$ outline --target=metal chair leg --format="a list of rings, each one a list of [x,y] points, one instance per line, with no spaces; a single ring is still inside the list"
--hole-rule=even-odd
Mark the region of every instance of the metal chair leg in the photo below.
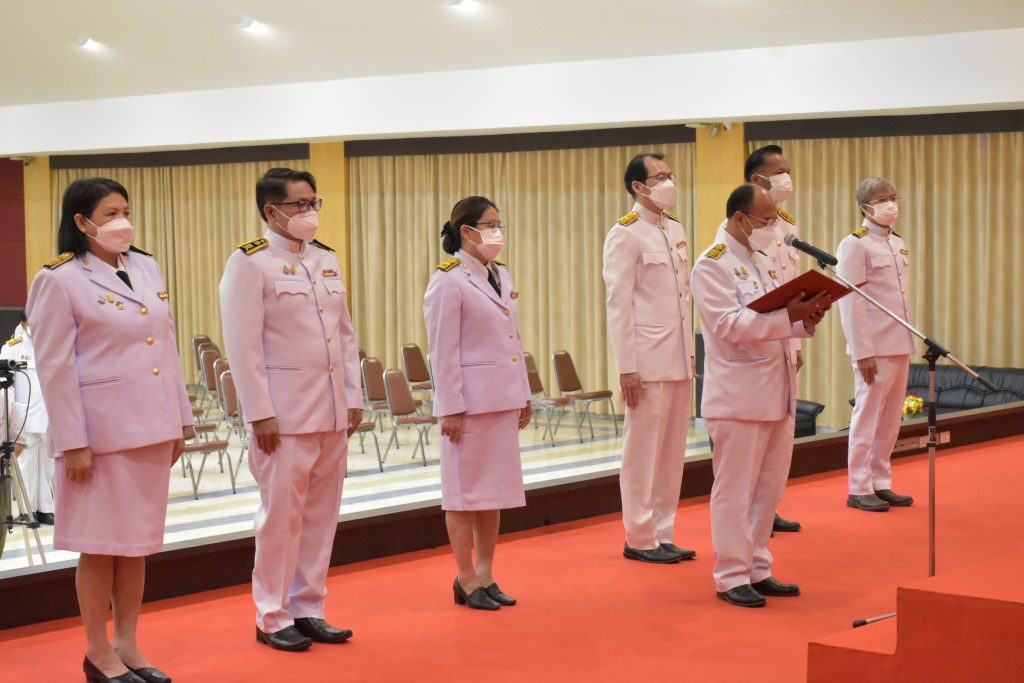
[[[383,461],[380,450],[379,445],[379,441],[375,431],[371,431],[370,433],[372,436],[374,441],[379,465],[379,469],[382,474],[383,471]]]
[[[593,441],[595,435],[593,427],[590,406],[591,408],[591,402],[585,402],[585,413],[589,427],[590,433],[590,437]]]
[[[381,461],[381,465],[385,461],[390,451],[392,443],[397,442],[397,437],[398,427],[394,425],[386,447],[384,455]]]
[[[192,460],[191,454],[187,454],[183,457],[188,459],[188,471],[190,475],[191,479],[192,486],[194,493],[194,499],[198,501],[198,482],[195,476],[194,468]]]
[[[608,400],[610,408],[611,416],[613,420],[613,425],[616,437],[619,433],[617,423],[617,416],[616,416],[614,403],[611,397],[609,397]]]

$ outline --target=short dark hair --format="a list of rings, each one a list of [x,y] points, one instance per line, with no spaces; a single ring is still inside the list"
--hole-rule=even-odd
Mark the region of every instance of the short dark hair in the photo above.
[[[28,319],[27,314],[25,309],[21,309],[19,314],[20,316],[20,321],[25,324],[28,324]]]
[[[117,193],[124,197],[125,201],[129,200],[127,191],[119,182],[105,178],[96,177],[73,181],[63,194],[57,241],[58,253],[69,252],[81,257],[89,249],[86,237],[79,229],[73,217],[78,213],[89,219],[100,201],[112,193]]]
[[[646,152],[638,154],[633,157],[626,168],[624,176],[624,182],[626,190],[634,198],[637,196],[632,187],[633,181],[645,182],[647,178],[646,159],[649,157],[664,161],[665,155],[661,153]]]
[[[758,186],[750,183],[746,183],[734,189],[727,200],[726,213],[726,218],[729,219],[738,211],[745,213],[749,212],[749,210],[754,200],[756,190]]]
[[[449,254],[454,254],[461,249],[461,226],[466,225],[474,225],[489,208],[499,209],[490,199],[482,196],[469,196],[458,201],[452,209],[450,220],[445,223],[441,231],[443,250]]]
[[[766,164],[766,157],[773,155],[783,155],[783,149],[778,145],[772,144],[761,147],[750,154],[745,163],[744,170],[744,177],[745,181],[750,182],[754,174],[760,170]]]
[[[287,196],[287,182],[307,182],[315,193],[317,189],[315,178],[311,173],[283,167],[276,167],[268,170],[256,184],[256,201],[259,214],[262,220],[266,223],[266,217],[263,210],[264,206],[283,201]]]

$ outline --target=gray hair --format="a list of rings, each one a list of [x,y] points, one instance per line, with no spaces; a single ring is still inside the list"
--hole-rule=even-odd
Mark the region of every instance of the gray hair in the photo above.
[[[890,190],[895,192],[895,188],[891,181],[882,177],[870,177],[861,181],[856,190],[856,197],[858,208],[863,216],[864,212],[861,206],[869,203],[874,195],[880,190]]]

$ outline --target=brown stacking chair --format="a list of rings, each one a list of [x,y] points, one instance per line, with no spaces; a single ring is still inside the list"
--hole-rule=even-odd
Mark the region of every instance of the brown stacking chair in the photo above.
[[[365,454],[364,438],[366,434],[370,434],[373,438],[379,465],[380,472],[383,472],[383,461],[379,445],[379,441],[376,435],[376,425],[372,420],[362,422],[354,432],[360,436],[360,442],[361,452]],[[348,470],[346,465],[346,476]]]
[[[584,391],[570,354],[565,350],[552,353],[552,361],[560,394],[571,398],[576,420],[579,437],[582,443],[582,423],[585,416],[589,426],[591,438],[594,438],[590,407],[592,403],[605,401],[609,403],[616,436],[618,434],[617,421],[611,391],[606,389],[588,392]],[[578,409],[579,404],[583,406],[584,410],[582,416]]]
[[[413,392],[432,392],[433,386],[430,371],[421,349],[417,344],[404,344],[401,350],[406,376]]]
[[[416,449],[420,450],[424,466],[426,466],[425,443],[426,434],[430,426],[437,423],[437,418],[431,415],[422,415],[418,414],[416,402],[413,398],[407,380],[401,370],[395,369],[388,369],[384,375],[384,379],[388,408],[391,417],[392,431],[382,459],[381,466],[386,458],[393,443],[397,446],[398,429],[405,427],[414,427],[418,433],[418,442],[411,457],[416,458]]]
[[[218,404],[216,375],[214,369],[215,362],[221,358],[221,352],[215,347],[205,346],[200,355],[202,366],[202,371],[201,375],[204,393],[204,399],[200,402],[200,407],[208,411]],[[206,406],[207,401],[209,402],[209,406]]]
[[[572,403],[573,399],[567,396],[553,397],[547,396],[533,356],[528,352],[524,352],[524,361],[526,366],[530,389],[532,395],[531,404],[534,409],[534,419],[538,420],[538,414],[543,411],[546,417],[545,429],[542,439],[550,437],[552,446],[555,446],[555,435],[568,406]],[[552,419],[557,409],[559,418],[552,427]]]
[[[203,364],[202,355],[206,350],[212,350],[217,352],[217,357],[220,357],[220,351],[216,344],[211,341],[206,341],[201,343],[197,347],[197,360],[198,396],[198,406],[205,409],[205,403],[210,397],[205,375]]]
[[[358,349],[358,355],[360,363],[367,358],[367,354],[365,352],[360,346]]]
[[[198,489],[206,462],[210,453],[217,453],[222,462],[227,460],[232,487],[232,492],[236,493],[235,476],[230,457],[227,453],[228,441],[224,439],[215,439],[213,440],[195,440],[185,444],[182,459],[190,476],[195,499],[198,500]],[[197,473],[193,461],[193,455],[202,454],[202,458]]]
[[[212,343],[212,340],[207,335],[194,335],[192,338],[192,344],[194,367],[197,374],[197,383],[192,385],[197,392],[200,388],[201,366],[199,352],[199,345],[206,343]]]
[[[364,399],[368,413],[367,421],[377,422],[382,432],[384,431],[383,416],[387,409],[387,395],[384,380],[384,369],[382,364],[376,357],[368,357],[360,362],[363,378]]]
[[[231,370],[225,370],[218,378],[218,388],[222,410],[224,411],[224,418],[227,429],[227,435],[229,439],[232,433],[237,434],[241,445],[234,471],[237,473],[241,471],[242,460],[247,452],[248,442],[248,431],[237,396],[236,388],[233,381],[233,376]]]

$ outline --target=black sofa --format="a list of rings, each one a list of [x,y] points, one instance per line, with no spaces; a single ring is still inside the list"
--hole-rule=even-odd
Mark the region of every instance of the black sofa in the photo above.
[[[982,407],[1024,401],[1024,369],[1010,368],[994,368],[982,366],[971,366],[979,375],[1001,389],[990,394],[987,389],[956,366],[939,364],[936,369],[936,414],[941,414]],[[907,393],[914,392],[927,402],[929,394],[929,374],[927,364],[911,364],[908,379]]]

